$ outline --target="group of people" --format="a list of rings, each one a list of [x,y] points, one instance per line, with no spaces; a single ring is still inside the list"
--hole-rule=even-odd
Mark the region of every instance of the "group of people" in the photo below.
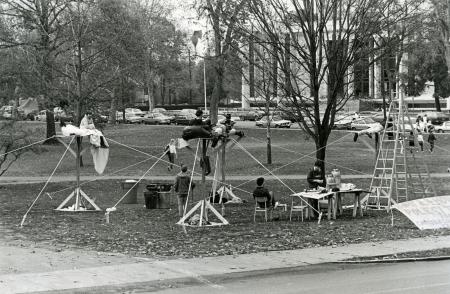
[[[417,141],[420,147],[420,151],[424,153],[424,138],[423,134],[424,132],[419,129],[414,130],[416,131],[412,131],[411,130],[408,138],[409,144],[409,149],[412,154],[414,151],[419,152],[419,150],[416,150],[415,145],[415,139],[417,139]],[[428,143],[430,148],[429,149],[430,153],[433,153],[434,148],[436,139],[436,137],[432,128],[431,127],[428,131],[428,135],[427,140]],[[418,135],[415,136],[414,132]]]

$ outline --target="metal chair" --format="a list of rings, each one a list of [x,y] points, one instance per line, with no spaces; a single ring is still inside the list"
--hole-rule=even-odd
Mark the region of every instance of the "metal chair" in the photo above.
[[[271,205],[267,207],[268,197],[255,197],[255,203],[254,218],[254,222],[256,222],[256,214],[259,213],[264,213],[265,215],[265,220],[267,223],[268,219],[268,213],[271,220],[272,218],[272,214],[273,208]]]
[[[308,210],[308,206],[304,204],[305,199],[302,199],[302,197],[296,195],[292,195],[294,196],[291,196],[291,206],[289,220],[292,221],[292,216],[293,212],[300,212],[302,223],[304,220],[304,212],[307,208]],[[296,199],[294,199],[298,197],[300,201],[300,204],[296,203]],[[297,218],[300,219],[300,216]]]

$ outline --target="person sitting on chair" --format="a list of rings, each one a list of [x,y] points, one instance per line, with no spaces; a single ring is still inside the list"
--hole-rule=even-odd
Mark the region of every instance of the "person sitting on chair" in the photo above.
[[[263,208],[265,207],[270,208],[268,207],[276,208],[277,204],[273,195],[273,192],[264,187],[264,183],[265,179],[263,177],[259,177],[256,181],[257,186],[253,192],[253,197],[255,200],[260,197],[264,197],[267,198],[266,203],[262,202],[258,202],[259,207]]]
[[[313,169],[310,170],[307,176],[307,180],[310,189],[316,189],[319,187],[325,187],[326,184],[323,175],[321,171],[320,162],[316,161],[314,165]],[[318,200],[312,199],[309,201],[311,205],[311,206],[315,209],[314,214],[316,217],[317,215],[316,211],[318,211],[319,205]]]
[[[313,169],[310,170],[307,176],[307,180],[310,189],[316,189],[320,186],[321,187],[325,187],[325,183],[324,178],[321,171],[320,162],[316,161],[314,165]]]

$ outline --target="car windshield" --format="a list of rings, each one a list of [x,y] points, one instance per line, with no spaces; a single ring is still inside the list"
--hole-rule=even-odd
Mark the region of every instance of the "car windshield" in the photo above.
[[[281,117],[277,116],[273,116],[272,119],[273,121],[277,121],[282,120]]]

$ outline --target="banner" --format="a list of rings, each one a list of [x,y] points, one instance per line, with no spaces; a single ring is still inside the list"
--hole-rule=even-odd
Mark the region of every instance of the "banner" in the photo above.
[[[393,209],[397,209],[412,221],[420,230],[431,229],[450,228],[450,196],[440,196],[436,197],[432,197],[414,200],[396,204],[392,206]]]

